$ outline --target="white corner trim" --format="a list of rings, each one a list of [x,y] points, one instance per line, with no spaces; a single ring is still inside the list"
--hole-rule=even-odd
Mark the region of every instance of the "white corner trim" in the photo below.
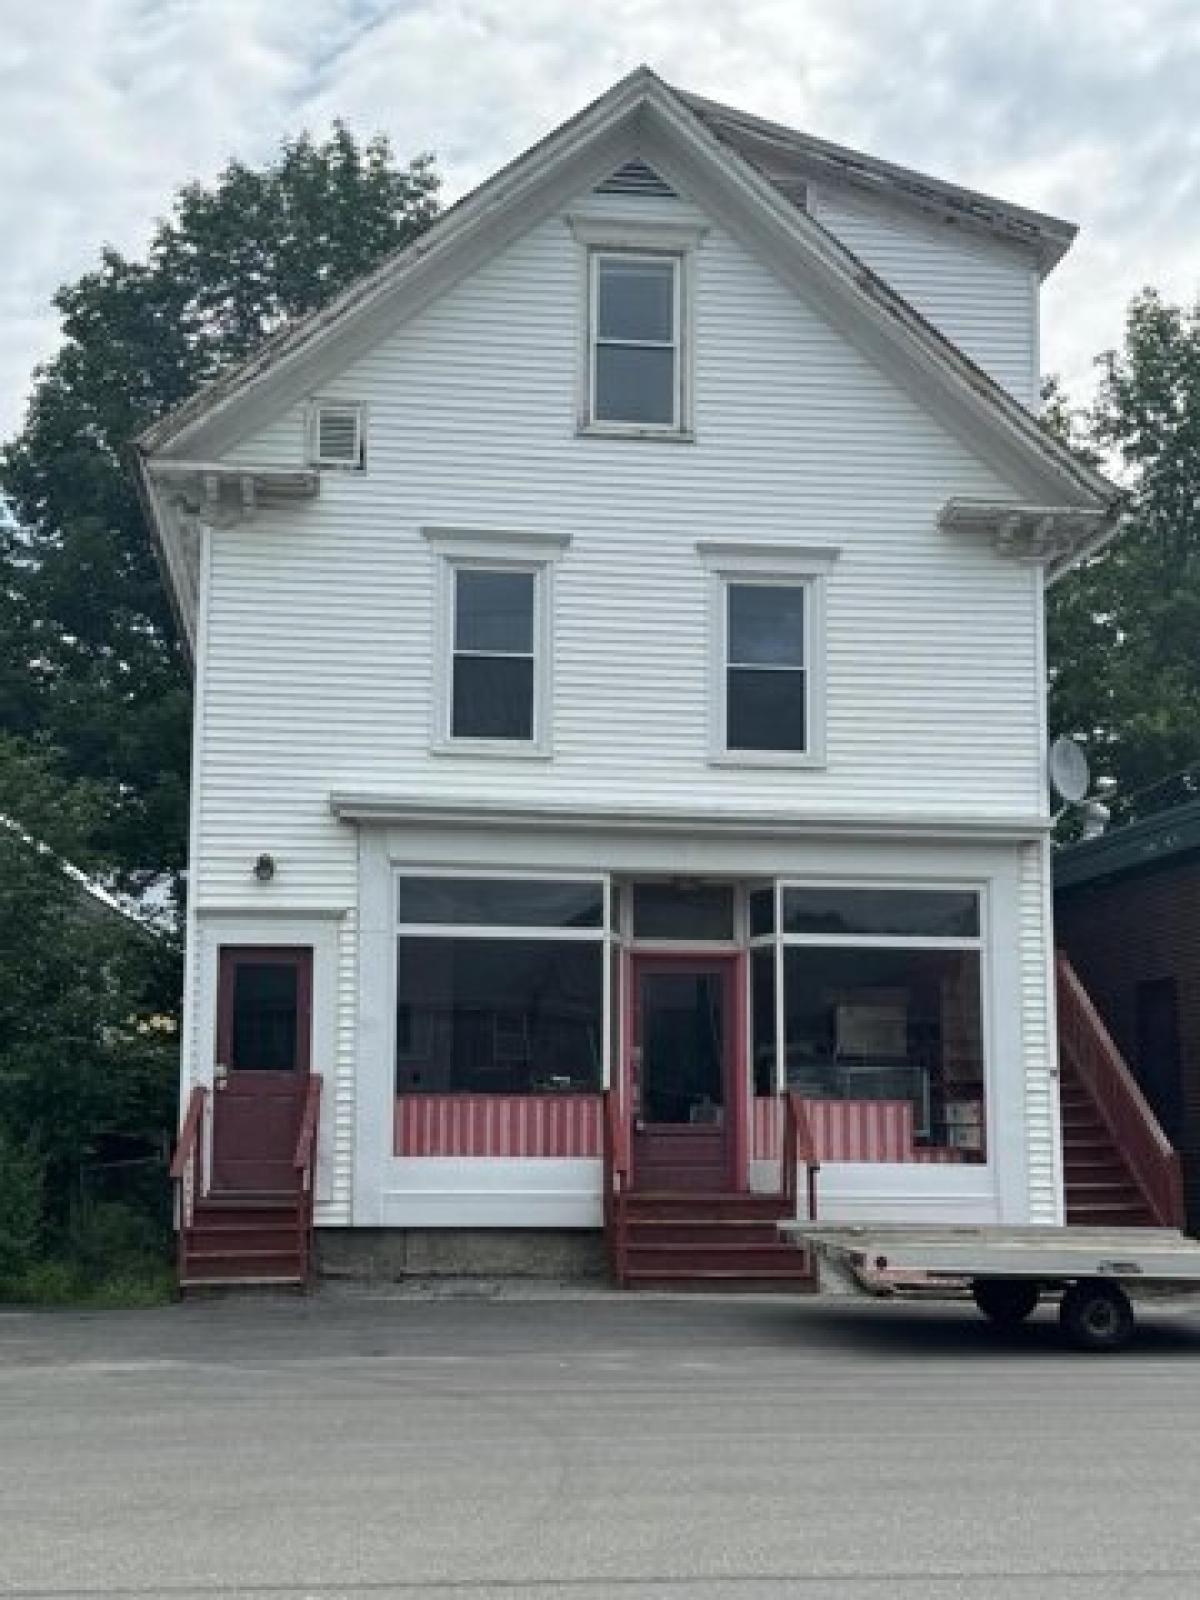
[[[563,218],[576,242],[589,246],[642,249],[678,252],[698,248],[709,231],[708,225],[645,220],[632,217],[607,217],[569,213]]]
[[[758,571],[800,576],[818,574],[828,571],[840,557],[842,552],[840,546],[803,546],[782,542],[768,542],[740,540],[699,539],[694,547],[706,564],[718,571]]]

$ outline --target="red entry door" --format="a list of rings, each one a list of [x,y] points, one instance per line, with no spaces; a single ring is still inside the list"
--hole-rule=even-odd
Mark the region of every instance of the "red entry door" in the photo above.
[[[217,1040],[213,1101],[212,1187],[221,1192],[288,1192],[295,1187],[293,1160],[310,1063],[312,950],[307,947],[270,948],[222,947],[219,958]]]
[[[634,1064],[633,1181],[637,1190],[728,1190],[733,1181],[733,1065],[735,1053],[734,961],[722,958],[634,956],[632,966]]]

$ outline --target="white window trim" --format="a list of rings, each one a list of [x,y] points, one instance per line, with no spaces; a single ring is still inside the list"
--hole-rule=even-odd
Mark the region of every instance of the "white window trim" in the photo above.
[[[709,651],[710,765],[746,768],[824,769],[827,764],[826,722],[827,718],[827,576],[841,553],[837,547],[810,547],[731,540],[699,540],[695,546],[710,572],[710,646]],[[801,752],[728,749],[726,742],[727,704],[728,587],[732,584],[804,587],[808,601],[805,618],[805,670],[807,748]]]
[[[708,229],[702,226],[649,223],[572,216],[565,219],[581,249],[581,291],[577,402],[577,432],[582,436],[686,442],[694,440],[693,419],[694,324],[693,303],[693,256]],[[594,404],[595,371],[596,279],[600,259],[620,255],[672,261],[675,268],[674,303],[674,340],[676,355],[675,416],[669,425],[596,420]]]
[[[616,940],[611,929],[612,901],[612,876],[608,873],[574,873],[543,869],[442,867],[393,862],[390,883],[391,917],[393,932],[391,943],[391,985],[388,1014],[392,1019],[392,1095],[396,1097],[395,1076],[397,1013],[395,988],[397,977],[397,940],[404,936],[451,937],[458,935],[505,939],[537,938],[549,941],[602,942],[602,1036],[601,1091],[607,1091],[612,1085],[612,1049],[618,1018],[613,1016],[613,951]],[[399,904],[401,880],[405,877],[468,879],[486,878],[498,881],[537,881],[602,885],[602,925],[594,929],[558,929],[492,924],[413,924],[402,921]]]
[[[306,428],[306,451],[309,465],[325,471],[366,472],[367,408],[363,402],[338,400],[326,397],[314,397],[307,403]],[[356,441],[355,460],[351,462],[323,458],[319,452],[320,433],[319,426],[320,413],[325,410],[335,410],[353,413],[356,421]]]
[[[553,587],[555,562],[571,540],[567,534],[486,529],[425,528],[421,531],[431,547],[435,563],[431,725],[430,748],[432,754],[507,759],[550,759],[552,751],[553,693]],[[533,737],[527,740],[454,737],[452,727],[456,573],[462,569],[526,572],[534,578],[533,659]]]

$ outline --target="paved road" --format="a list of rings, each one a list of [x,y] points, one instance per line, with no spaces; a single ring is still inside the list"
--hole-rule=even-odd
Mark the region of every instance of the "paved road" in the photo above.
[[[0,1596],[355,1600],[413,1596],[555,1600],[752,1600],[779,1595],[811,1600],[1096,1600],[1200,1596],[1200,1316],[1155,1313],[1136,1349],[1112,1359],[1065,1351],[1050,1319],[1000,1339],[963,1307],[593,1297],[563,1300],[356,1300],[341,1298],[175,1307],[148,1313],[0,1314]]]

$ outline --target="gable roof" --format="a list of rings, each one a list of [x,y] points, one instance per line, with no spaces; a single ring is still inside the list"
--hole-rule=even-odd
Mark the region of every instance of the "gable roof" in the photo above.
[[[1021,245],[1035,253],[1043,277],[1054,268],[1070,247],[1079,229],[1072,223],[808,134],[683,90],[674,91],[720,138],[755,166],[782,192],[803,205],[806,186],[811,179],[830,181],[972,230]]]
[[[1062,507],[1089,514],[1091,522],[1059,558],[1060,568],[1107,537],[1122,498],[1115,486],[1042,428],[1035,417],[802,207],[782,174],[773,180],[750,150],[772,125],[673,89],[642,66],[447,210],[428,230],[322,308],[278,331],[246,363],[222,376],[143,432],[133,444],[138,477],[178,606],[187,579],[179,553],[170,549],[170,517],[153,480],[169,463],[213,464],[235,443],[371,347],[384,330],[417,313],[511,241],[637,156],[698,201],[843,331],[992,463],[1013,488],[1041,508]],[[837,148],[782,129],[795,142],[798,160],[829,159]],[[903,170],[861,156],[858,163],[899,192]],[[943,184],[939,191],[945,203],[968,193]]]

